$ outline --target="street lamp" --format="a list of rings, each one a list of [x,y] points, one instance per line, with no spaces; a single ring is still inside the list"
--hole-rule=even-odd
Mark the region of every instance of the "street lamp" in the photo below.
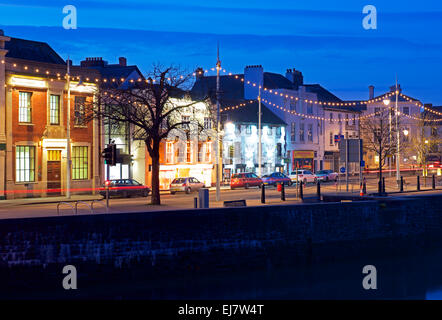
[[[388,110],[389,118],[389,143],[391,143],[391,114],[390,110]],[[391,163],[391,157],[388,158],[389,166],[389,174],[391,177],[392,172]],[[388,99],[384,99],[383,101],[384,105],[388,107],[389,106],[391,101]]]
[[[407,137],[409,133],[410,132],[406,129],[404,129],[403,132],[403,134]]]

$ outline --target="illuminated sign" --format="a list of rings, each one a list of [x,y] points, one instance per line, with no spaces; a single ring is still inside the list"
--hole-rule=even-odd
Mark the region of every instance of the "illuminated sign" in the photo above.
[[[47,86],[46,81],[42,80],[26,78],[18,77],[12,77],[10,83],[13,86],[27,87],[38,88],[46,88]]]

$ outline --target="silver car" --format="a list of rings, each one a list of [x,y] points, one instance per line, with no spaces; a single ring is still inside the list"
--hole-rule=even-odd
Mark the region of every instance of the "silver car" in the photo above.
[[[184,178],[175,178],[172,182],[170,186],[170,192],[171,194],[175,194],[177,192],[185,192],[188,194],[193,191],[197,191],[200,189],[205,187],[203,183],[193,177],[188,177]]]

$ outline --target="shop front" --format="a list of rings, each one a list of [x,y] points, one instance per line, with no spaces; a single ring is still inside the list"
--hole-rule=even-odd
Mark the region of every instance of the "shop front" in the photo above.
[[[313,172],[316,168],[314,166],[314,158],[315,152],[313,151],[293,151],[292,158],[292,164],[293,168],[303,169],[305,170],[309,170]]]
[[[160,181],[160,190],[168,190],[172,181],[176,178],[193,177],[197,179],[205,184],[205,186],[210,187],[212,183],[212,173],[214,168],[213,164],[202,164],[188,165],[182,164],[184,165],[160,165],[160,173],[159,177]]]

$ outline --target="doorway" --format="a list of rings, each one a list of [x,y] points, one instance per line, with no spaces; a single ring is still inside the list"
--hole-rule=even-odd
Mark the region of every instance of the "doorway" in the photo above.
[[[48,150],[47,173],[47,190],[48,188],[47,196],[61,196],[61,150]]]

